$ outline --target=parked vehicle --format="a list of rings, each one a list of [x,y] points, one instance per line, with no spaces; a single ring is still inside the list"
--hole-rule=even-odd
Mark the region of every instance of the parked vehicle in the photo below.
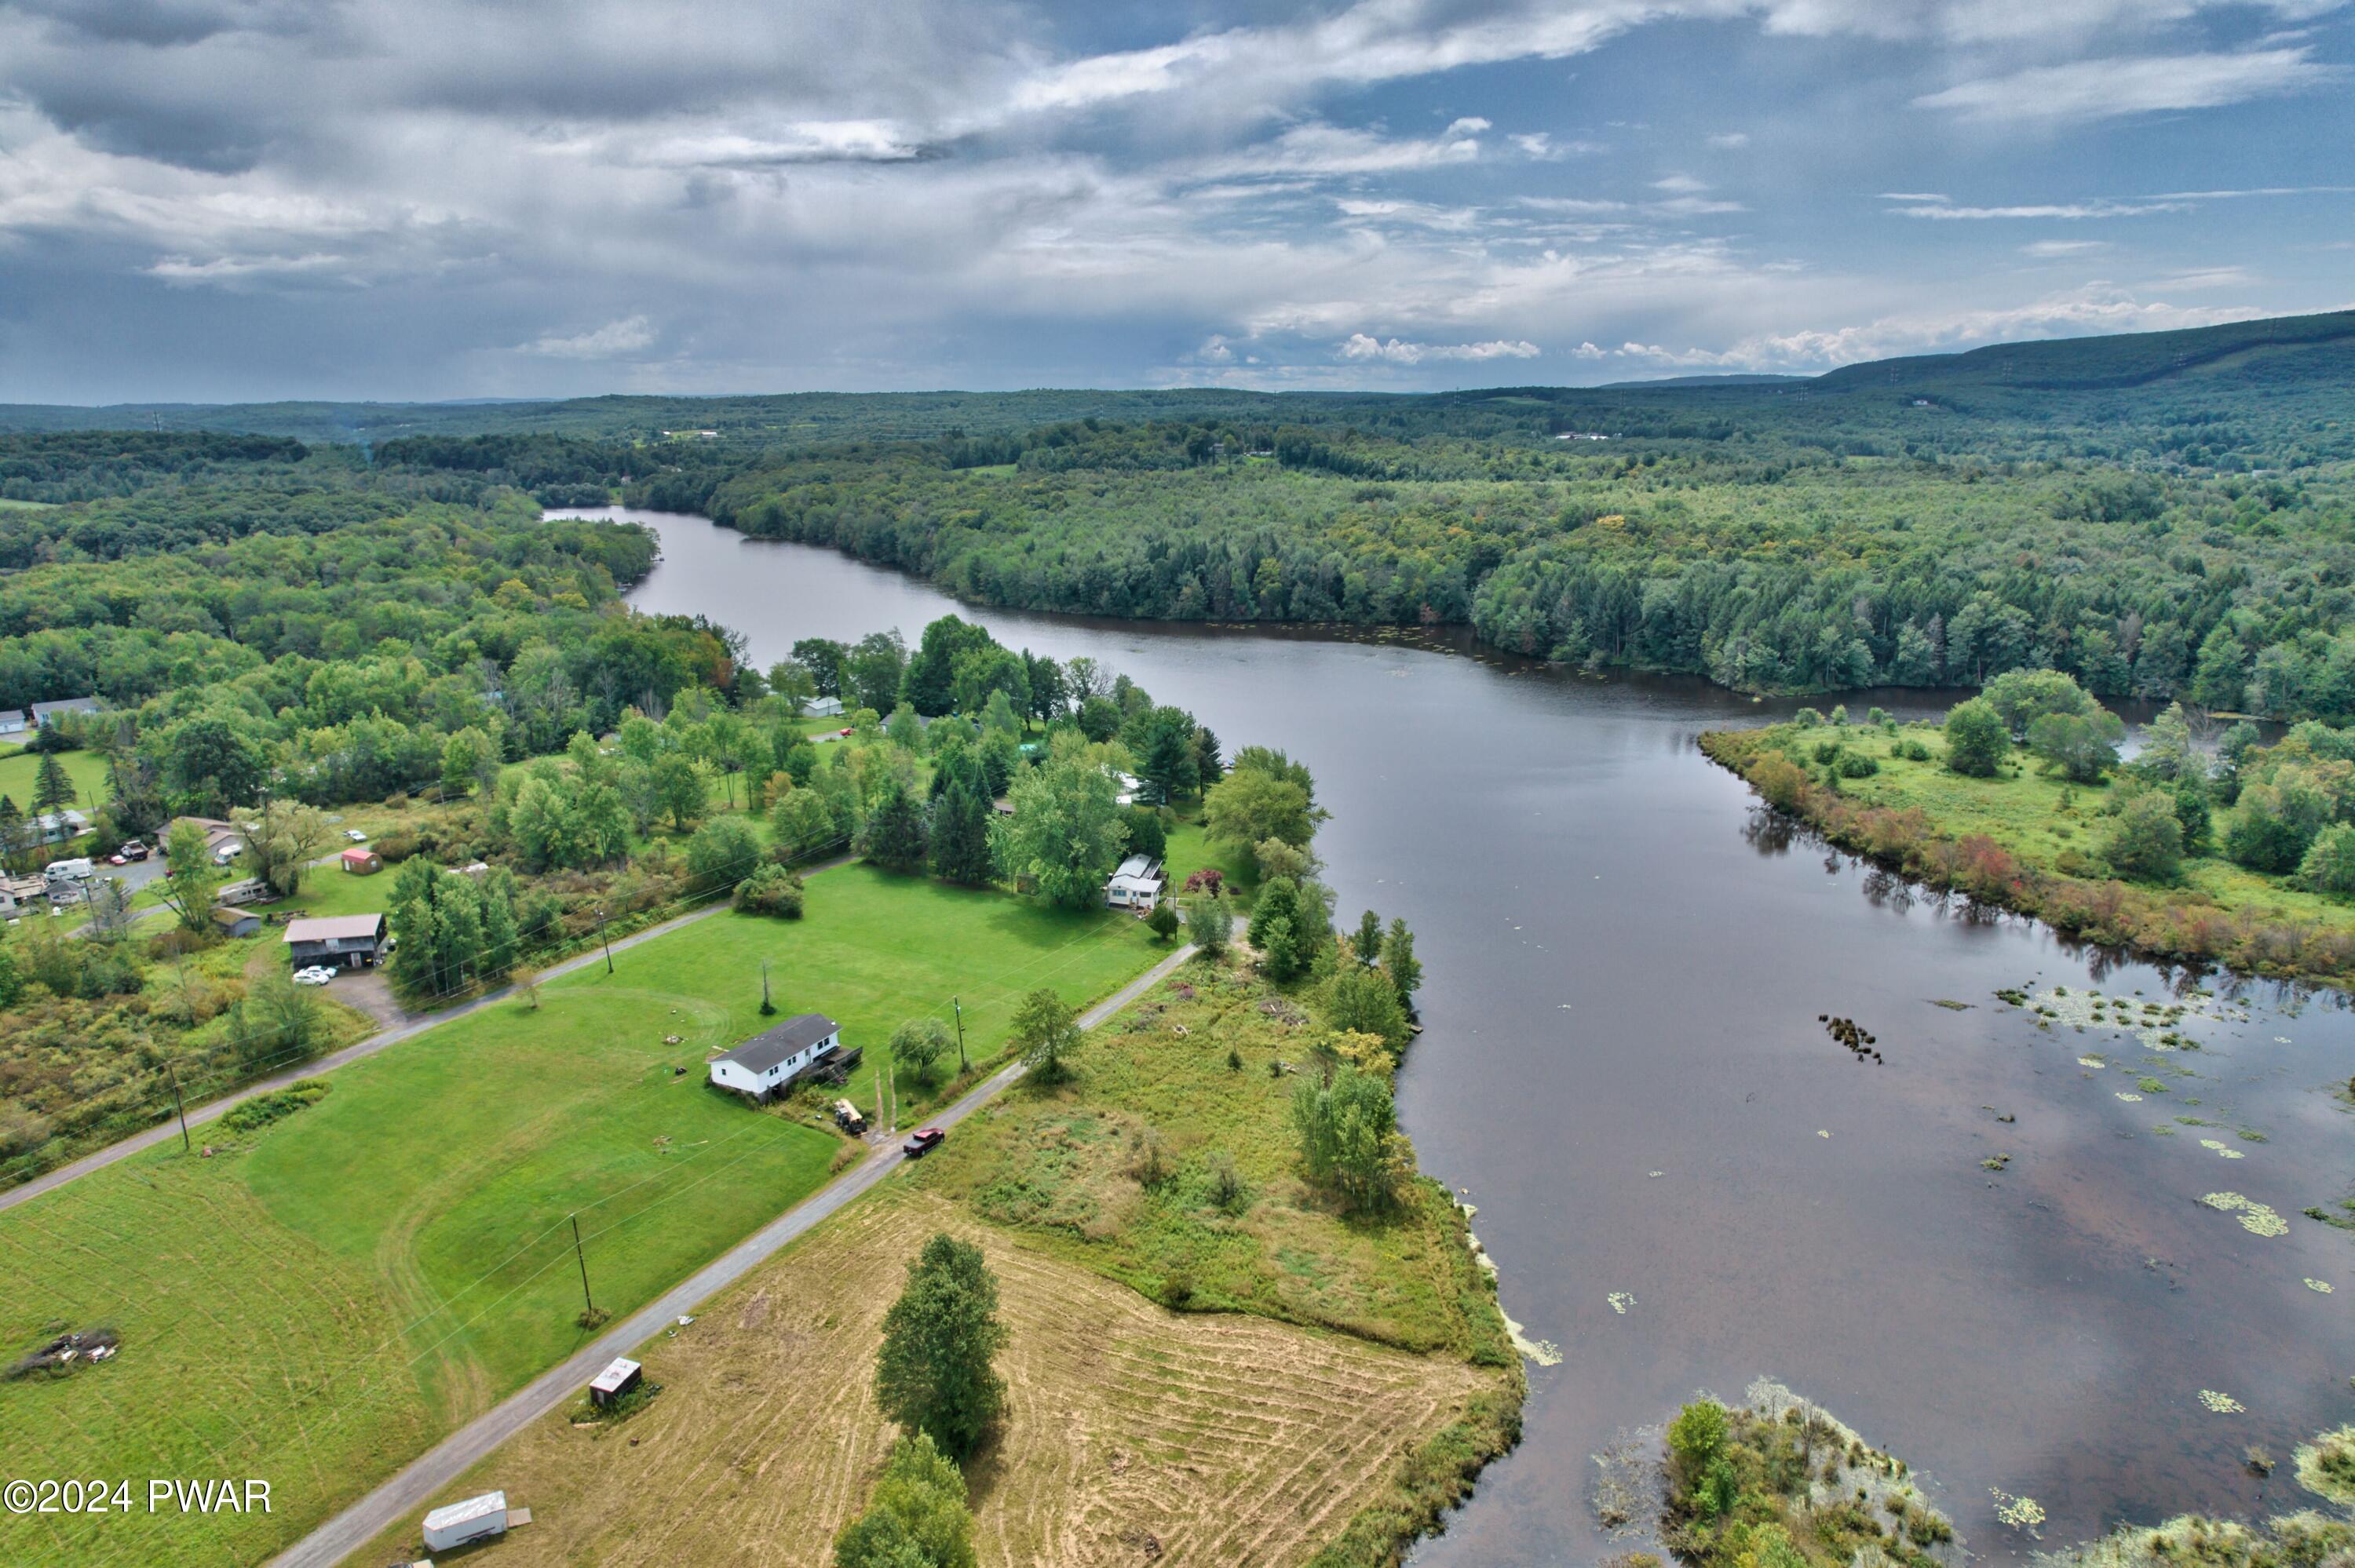
[[[62,883],[77,883],[88,880],[93,874],[93,863],[88,856],[49,862],[44,871],[45,879],[52,885]]]
[[[353,843],[363,843],[367,842],[368,836],[364,832],[356,829],[346,830],[345,835]]]
[[[293,972],[293,980],[294,984],[307,986],[328,985],[334,979],[337,970],[328,966],[312,966]]]
[[[919,1129],[903,1143],[903,1151],[908,1158],[918,1158],[940,1144],[945,1138],[944,1129],[935,1127],[929,1127]]]
[[[131,862],[143,862],[150,858],[151,851],[143,842],[135,839],[122,844],[117,853],[122,859]]]
[[[107,863],[112,866],[119,867],[126,866],[129,863],[126,856],[119,852],[107,857]]]
[[[838,1125],[847,1132],[855,1137],[863,1134],[867,1126],[866,1120],[854,1105],[847,1099],[837,1099],[833,1103],[832,1113]]]

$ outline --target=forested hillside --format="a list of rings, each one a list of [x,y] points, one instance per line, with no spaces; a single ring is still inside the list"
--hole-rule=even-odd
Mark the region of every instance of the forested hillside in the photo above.
[[[322,531],[526,492],[545,503],[607,501],[701,511],[747,533],[833,546],[988,603],[1123,617],[1467,627],[1498,648],[1571,663],[1697,673],[1740,690],[1816,691],[1863,684],[1965,686],[2022,665],[2064,669],[2100,697],[2171,700],[2282,717],[2355,718],[2355,645],[2345,638],[2355,565],[2355,312],[2165,334],[2027,344],[1851,367],[1815,379],[1585,389],[1513,388],[1413,397],[1177,391],[586,399],[564,404],[258,406],[172,413],[205,429],[361,434],[372,446],[188,433],[0,437],[0,499],[86,502],[0,527],[0,567]],[[0,703],[66,694],[79,673],[0,680]],[[0,426],[68,423],[77,410],[0,409]]]

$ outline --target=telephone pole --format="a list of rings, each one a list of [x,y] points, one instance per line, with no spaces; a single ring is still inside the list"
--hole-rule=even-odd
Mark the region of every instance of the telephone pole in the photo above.
[[[590,1287],[578,1224],[577,1213],[570,1216],[576,1250],[576,1258],[579,1263],[584,1296],[584,1319],[594,1318],[595,1310],[590,1291]]]
[[[964,1034],[962,1020],[961,1000],[953,996],[953,1007],[954,1011],[960,1056],[961,1070],[969,1072],[970,1065],[966,1054]]]
[[[176,1109],[183,1134],[185,1153],[192,1147],[185,1115],[184,1102],[177,1080],[176,1067],[167,1061],[167,1071],[170,1075],[176,1103]]]
[[[606,934],[606,907],[600,906],[597,910],[599,924],[598,930],[603,948],[609,976],[614,972],[614,969],[609,938]]]

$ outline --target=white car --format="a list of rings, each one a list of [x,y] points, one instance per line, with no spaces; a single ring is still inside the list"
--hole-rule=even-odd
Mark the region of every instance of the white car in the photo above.
[[[367,842],[368,836],[364,832],[354,829],[346,831],[345,836],[351,842],[355,843]]]
[[[312,966],[297,971],[293,976],[293,984],[311,986],[324,985],[332,981],[336,972],[334,968],[325,966]]]

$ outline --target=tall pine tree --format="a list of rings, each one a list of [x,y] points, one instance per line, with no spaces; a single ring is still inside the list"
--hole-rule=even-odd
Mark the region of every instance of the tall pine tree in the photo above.
[[[924,868],[927,855],[927,832],[922,809],[897,779],[890,781],[870,812],[864,833],[866,859],[893,872],[914,872]]]
[[[991,880],[994,867],[988,842],[989,806],[973,784],[962,781],[952,786],[940,799],[934,809],[931,842],[932,868],[936,875],[949,881],[975,885],[985,885]]]

